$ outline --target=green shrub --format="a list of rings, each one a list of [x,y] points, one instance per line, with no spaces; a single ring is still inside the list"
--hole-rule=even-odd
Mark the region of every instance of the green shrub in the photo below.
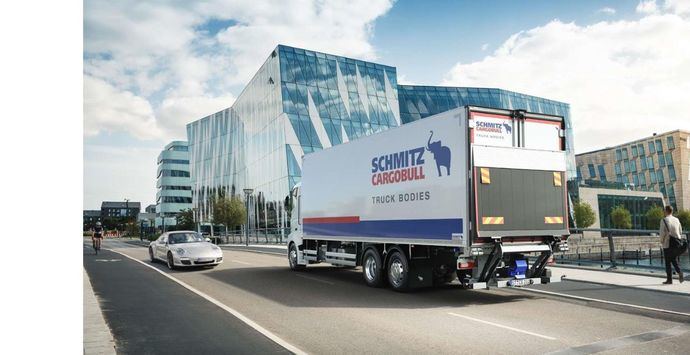
[[[657,205],[653,205],[646,213],[646,227],[649,229],[655,230],[659,228],[661,219],[664,217],[664,212],[663,208]]]
[[[630,212],[624,206],[620,205],[612,209],[611,216],[611,221],[614,227],[620,229],[628,229],[632,228],[632,217]]]
[[[676,216],[679,220],[681,224],[684,231],[686,231],[690,230],[690,210],[684,209],[680,210],[679,210]]]
[[[596,216],[592,208],[588,203],[584,202],[576,202],[574,207],[575,219],[577,228],[586,228],[594,224],[596,220]]]

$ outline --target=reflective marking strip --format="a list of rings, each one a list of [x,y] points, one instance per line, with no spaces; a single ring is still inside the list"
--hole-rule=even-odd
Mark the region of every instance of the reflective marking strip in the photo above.
[[[558,187],[562,186],[562,176],[561,172],[553,172],[553,180],[554,186]]]
[[[482,217],[482,224],[488,225],[491,224],[504,224],[504,217]]]
[[[549,336],[536,333],[516,328],[500,324],[479,319],[451,312],[448,312],[449,315],[485,324],[521,333],[534,336],[545,339],[550,340],[556,340],[556,338]]]
[[[562,224],[563,222],[563,217],[544,217],[545,224]]]
[[[484,184],[489,184],[491,183],[490,176],[490,170],[487,168],[480,168],[481,178],[481,183]]]

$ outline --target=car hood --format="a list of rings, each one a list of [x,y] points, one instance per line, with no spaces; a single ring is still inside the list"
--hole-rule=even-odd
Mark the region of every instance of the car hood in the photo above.
[[[192,243],[170,244],[169,247],[170,250],[175,250],[179,248],[184,249],[186,255],[196,256],[209,255],[222,254],[222,251],[218,249],[214,249],[214,244],[207,242],[199,242],[197,243]]]

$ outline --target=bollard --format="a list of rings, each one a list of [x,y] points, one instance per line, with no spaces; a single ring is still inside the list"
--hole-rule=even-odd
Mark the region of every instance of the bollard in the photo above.
[[[638,246],[636,261],[636,264],[639,265],[640,255],[641,250]]]
[[[606,232],[609,244],[609,258],[611,266],[607,269],[612,270],[617,268],[617,266],[615,258],[615,249],[612,232]]]

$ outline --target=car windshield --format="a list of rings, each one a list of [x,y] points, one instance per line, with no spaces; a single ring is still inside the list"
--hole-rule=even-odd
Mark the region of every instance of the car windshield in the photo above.
[[[197,233],[173,233],[175,234],[170,234],[168,240],[169,244],[177,244],[186,243],[201,242],[205,240]]]

